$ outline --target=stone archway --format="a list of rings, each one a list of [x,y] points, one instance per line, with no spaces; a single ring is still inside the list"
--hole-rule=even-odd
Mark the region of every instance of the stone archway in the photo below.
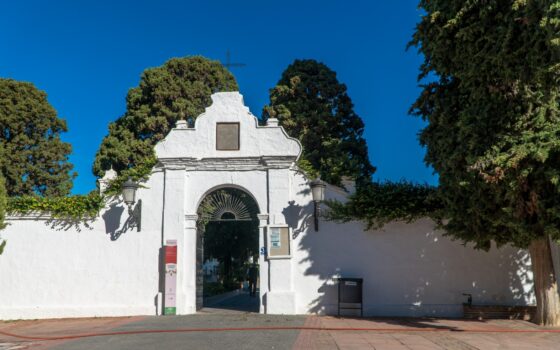
[[[257,203],[253,196],[246,190],[231,186],[222,186],[212,189],[204,195],[198,206],[197,212],[198,218],[197,224],[196,251],[196,309],[200,310],[204,305],[204,297],[205,273],[203,267],[209,257],[219,262],[220,270],[220,280],[211,282],[214,287],[221,286],[226,292],[240,283],[243,278],[243,272],[248,261],[258,260],[259,248],[259,222],[258,215],[260,211]],[[255,299],[255,305],[245,305],[244,311],[259,311],[259,299]]]

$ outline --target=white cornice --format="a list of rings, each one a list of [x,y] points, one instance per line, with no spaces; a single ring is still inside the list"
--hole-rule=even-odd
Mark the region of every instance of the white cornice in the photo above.
[[[186,221],[187,220],[197,221],[199,217],[197,214],[187,214],[184,216]]]
[[[30,213],[21,214],[17,213],[11,213],[6,216],[6,221],[13,221],[34,220],[51,220],[54,218],[53,217],[50,213],[46,212],[32,212]]]
[[[231,158],[205,158],[201,159],[189,158],[160,158],[159,161],[162,167],[166,169],[183,169],[187,171],[241,171],[258,170],[277,169],[290,168],[296,160],[296,157],[290,156],[276,156],[274,157],[253,157]]]

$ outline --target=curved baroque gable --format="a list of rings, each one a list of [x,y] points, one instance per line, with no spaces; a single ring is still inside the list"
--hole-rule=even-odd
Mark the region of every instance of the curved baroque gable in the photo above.
[[[158,143],[155,148],[157,158],[162,161],[173,159],[200,159],[223,158],[231,159],[240,158],[263,158],[271,160],[275,158],[296,161],[300,154],[302,147],[298,140],[288,136],[282,127],[276,125],[266,126],[259,126],[257,119],[244,104],[242,95],[238,92],[220,92],[212,95],[212,104],[196,119],[194,128],[187,128],[184,123],[178,123],[178,127],[171,130],[167,137]],[[239,123],[239,150],[218,150],[216,142],[218,123]]]

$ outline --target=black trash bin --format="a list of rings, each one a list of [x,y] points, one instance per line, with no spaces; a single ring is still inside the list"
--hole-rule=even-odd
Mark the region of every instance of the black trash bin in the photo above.
[[[355,310],[360,310],[361,317],[363,317],[363,278],[338,278],[338,316],[340,316],[340,309]]]

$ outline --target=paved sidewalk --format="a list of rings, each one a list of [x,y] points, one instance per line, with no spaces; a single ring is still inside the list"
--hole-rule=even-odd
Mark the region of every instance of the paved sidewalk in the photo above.
[[[99,333],[112,331],[120,326],[125,324],[142,320],[145,316],[137,316],[135,317],[92,318],[49,319],[45,320],[26,320],[10,321],[6,322],[0,321],[0,350],[30,349],[38,349],[53,348],[67,341],[68,340],[53,340],[47,341],[14,337],[3,334],[3,332],[12,333],[27,337],[39,338],[46,337],[69,336],[87,333]]]
[[[456,350],[495,349],[560,349],[560,329],[548,329],[539,327],[528,322],[503,320],[481,321],[450,319],[363,319],[309,316],[277,316],[248,313],[202,314],[185,316],[70,319],[0,322],[0,350],[31,349],[89,350],[104,349],[156,349],[160,350],[171,349],[335,349],[420,350],[445,349]],[[55,338],[55,340],[43,340],[30,338]],[[71,336],[86,335],[72,340]]]
[[[248,312],[259,313],[259,296],[250,296],[249,292],[241,290],[236,291],[230,292],[204,299],[204,306],[200,313],[227,313]]]
[[[431,350],[452,349],[465,350],[488,349],[533,349],[538,350],[553,349],[560,349],[560,329],[544,329],[526,321],[506,320],[477,321],[471,320],[449,319],[363,319],[309,316],[306,320],[304,327],[320,328],[329,330],[301,330],[293,349],[368,349],[401,350]],[[344,328],[350,330],[331,330]],[[545,333],[541,331],[551,331],[551,333]]]

